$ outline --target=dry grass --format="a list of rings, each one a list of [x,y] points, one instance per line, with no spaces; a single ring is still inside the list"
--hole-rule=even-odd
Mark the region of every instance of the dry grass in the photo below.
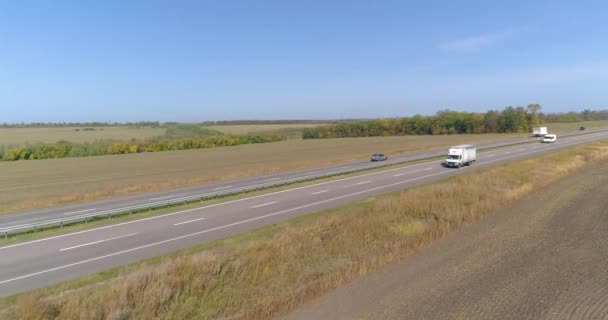
[[[458,143],[493,141],[512,138],[512,135],[456,135],[452,136],[419,136],[306,140],[292,140],[274,143],[219,148],[79,158],[7,162],[0,162],[0,212],[9,212],[59,204],[176,187],[235,178],[288,171],[294,169],[315,167],[348,161],[367,159],[373,152],[384,152],[390,155],[398,153],[445,147]]]
[[[570,149],[528,160],[447,179],[443,181],[373,198],[294,220],[221,242],[207,250],[193,249],[162,259],[156,263],[151,262],[123,268],[117,277],[105,282],[91,284],[62,295],[44,296],[41,291],[18,296],[13,306],[5,309],[3,314],[6,319],[46,319],[51,318],[74,319],[267,319],[286,311],[319,294],[363,275],[385,264],[394,262],[418,247],[517,199],[535,189],[545,187],[558,179],[587,165],[608,158],[608,141]]]
[[[166,129],[162,128],[155,128],[147,127],[143,128],[129,127],[95,127],[95,131],[82,131],[83,127],[46,127],[44,128],[0,128],[0,145],[18,145],[40,143],[55,143],[61,140],[64,140],[76,143],[90,142],[107,139],[120,140],[141,139],[160,136],[165,133]],[[80,131],[75,131],[75,129],[80,129]]]

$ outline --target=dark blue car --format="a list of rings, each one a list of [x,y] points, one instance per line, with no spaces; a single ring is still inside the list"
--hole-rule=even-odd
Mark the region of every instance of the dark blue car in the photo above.
[[[386,155],[379,153],[375,154],[373,154],[371,158],[371,161],[384,161],[388,159],[388,157]]]

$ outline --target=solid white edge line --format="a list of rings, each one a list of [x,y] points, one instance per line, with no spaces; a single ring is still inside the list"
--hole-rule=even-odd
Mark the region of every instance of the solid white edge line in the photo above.
[[[250,208],[254,209],[252,208],[257,208],[266,206],[278,203],[280,201],[273,201],[275,202],[271,202],[257,205],[250,207]]]
[[[212,190],[216,191],[230,188],[233,186],[225,186],[223,187],[218,187]]]
[[[70,247],[61,249],[58,251],[63,251],[70,250],[82,247],[91,245],[108,241],[131,236],[138,234],[137,232],[135,233],[133,233],[126,235],[119,236],[107,239],[105,239],[88,243],[83,244]]]
[[[80,261],[62,266],[33,273],[6,280],[0,281],[0,284],[2,284],[46,273],[102,259],[146,248],[190,237],[197,235],[206,233],[257,220],[301,209],[320,204],[368,192],[386,188],[397,185],[438,175],[454,172],[455,171],[444,171],[402,181],[382,186],[337,197],[281,211],[229,224],[189,234],[149,244],[121,251],[102,256]],[[535,151],[525,153],[488,161],[479,164],[477,167],[490,163],[514,157],[518,157],[537,152]],[[467,170],[467,168],[463,168],[462,170]]]
[[[417,164],[401,166],[401,167],[378,171],[330,181],[289,189],[273,192],[256,196],[229,201],[215,204],[197,208],[190,209],[152,217],[140,219],[122,223],[71,233],[47,238],[34,240],[26,242],[0,247],[0,250],[21,246],[29,244],[61,238],[70,236],[114,227],[129,224],[167,217],[183,213],[197,210],[201,210],[213,207],[244,201],[272,195],[304,189],[343,181],[350,180],[366,176],[374,175],[409,168],[432,164],[437,162],[437,160]],[[606,138],[605,135],[591,139],[584,139],[575,143],[564,143],[557,145],[559,146],[577,144],[594,141],[598,139]],[[502,150],[508,150],[516,147],[507,147]],[[507,159],[513,156],[500,158],[499,160]],[[524,155],[536,152],[536,151],[521,154],[519,155]],[[545,150],[552,147],[548,146]],[[483,164],[482,162],[478,166]]]
[[[200,218],[186,221],[173,224],[173,226],[176,226],[189,223],[198,221],[205,220],[204,216],[203,218]]]
[[[64,215],[68,215],[72,214],[85,212],[92,211],[96,210],[96,208],[90,208],[92,209],[87,209],[76,211],[69,212],[65,213],[62,214]]]
[[[148,199],[148,200],[152,201],[157,200],[166,199],[174,197],[177,197],[174,195],[168,195],[170,196],[165,196],[159,197]]]

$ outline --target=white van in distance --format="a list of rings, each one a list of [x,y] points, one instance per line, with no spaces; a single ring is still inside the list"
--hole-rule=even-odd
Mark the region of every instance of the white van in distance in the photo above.
[[[557,138],[555,134],[547,134],[541,139],[541,143],[552,143],[556,142],[556,138]]]

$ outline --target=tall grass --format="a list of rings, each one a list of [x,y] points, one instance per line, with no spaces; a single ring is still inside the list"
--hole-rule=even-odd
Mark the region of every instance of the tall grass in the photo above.
[[[188,250],[160,259],[122,268],[117,277],[101,282],[88,284],[61,294],[49,294],[53,290],[39,291],[18,296],[13,306],[4,310],[3,316],[8,319],[174,319],[267,319],[286,311],[321,293],[364,275],[381,266],[398,260],[420,246],[480,217],[502,207],[536,189],[545,187],[556,180],[589,164],[608,158],[608,142],[601,142],[561,151],[535,158],[447,179],[439,182],[388,194],[328,210],[218,242],[213,246],[205,246]]]

